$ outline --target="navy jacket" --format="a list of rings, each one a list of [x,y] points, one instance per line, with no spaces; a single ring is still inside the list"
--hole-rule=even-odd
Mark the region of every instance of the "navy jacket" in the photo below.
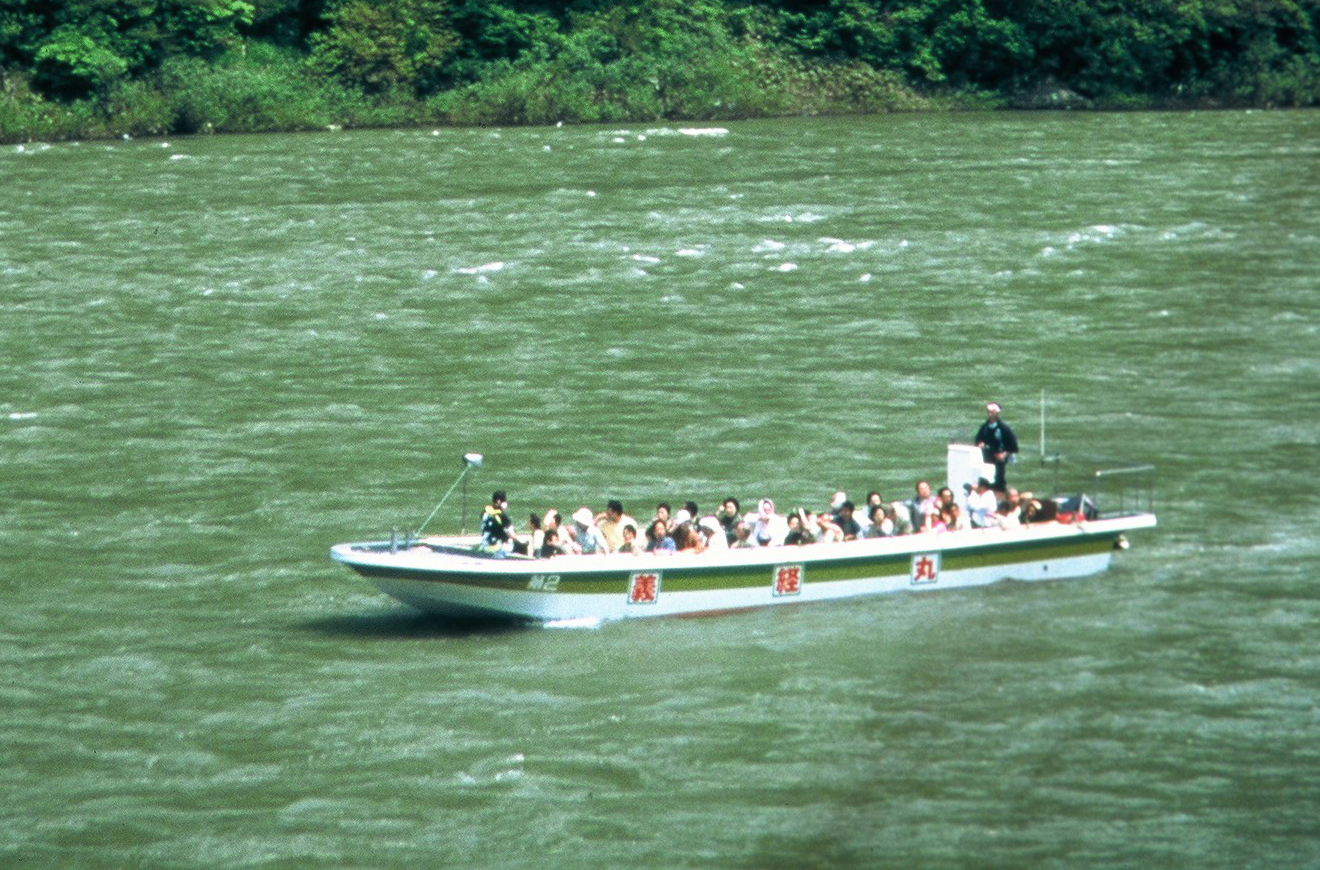
[[[1013,454],[1018,453],[1018,445],[1016,437],[1011,428],[1001,420],[992,423],[988,420],[982,424],[975,437],[975,443],[984,443],[983,452],[983,460],[987,462],[995,462],[995,454],[1002,452]]]

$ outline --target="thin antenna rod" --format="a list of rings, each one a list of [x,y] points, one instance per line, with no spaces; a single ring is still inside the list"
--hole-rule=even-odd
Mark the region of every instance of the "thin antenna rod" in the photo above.
[[[467,453],[462,457],[463,467],[458,477],[415,533],[415,537],[420,537],[425,528],[439,511],[445,502],[462,481],[464,486],[463,501],[463,517],[462,522],[465,527],[466,520],[466,475],[471,468],[481,466],[483,461],[482,455],[477,453]]]
[[[1042,463],[1045,459],[1046,455],[1046,408],[1045,389],[1042,387],[1040,401],[1040,456]]]
[[[418,529],[414,536],[420,537],[424,529],[434,517],[454,490],[465,477],[471,465],[465,464],[458,477]]]

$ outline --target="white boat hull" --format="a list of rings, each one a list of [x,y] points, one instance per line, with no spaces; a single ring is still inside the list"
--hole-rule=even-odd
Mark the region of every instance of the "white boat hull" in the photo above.
[[[671,615],[709,613],[915,591],[981,586],[1005,580],[1031,581],[1082,577],[1104,572],[1123,533],[1156,525],[1152,513],[1071,524],[1044,523],[1010,531],[986,530],[908,536],[833,544],[663,556],[569,556],[546,560],[494,558],[465,553],[454,547],[414,546],[400,549],[383,542],[335,545],[331,556],[362,574],[385,593],[425,612],[453,618],[508,618],[542,622],[603,621]]]

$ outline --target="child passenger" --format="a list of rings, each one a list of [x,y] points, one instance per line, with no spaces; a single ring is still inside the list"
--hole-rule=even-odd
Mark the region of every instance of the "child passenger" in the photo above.
[[[565,552],[559,544],[559,533],[557,529],[552,528],[545,530],[541,548],[535,554],[541,558],[548,558],[565,555]]]

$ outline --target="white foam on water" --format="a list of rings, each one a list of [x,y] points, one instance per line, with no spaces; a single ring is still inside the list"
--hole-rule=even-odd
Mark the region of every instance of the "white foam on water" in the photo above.
[[[16,421],[33,419],[38,416],[38,412],[12,412],[8,415],[8,419]]]
[[[787,246],[786,243],[767,239],[757,244],[751,249],[753,253],[758,253],[773,252],[782,250]]]
[[[776,269],[777,272],[785,273],[795,271],[799,268],[796,263],[786,262],[779,265]]]
[[[675,252],[676,256],[685,257],[698,257],[702,256],[704,252],[698,249],[690,248],[684,248]]]
[[[711,128],[679,128],[678,132],[683,135],[698,137],[721,137],[729,135],[729,130],[721,127],[713,127]]]
[[[455,270],[458,274],[477,275],[481,275],[501,271],[505,265],[503,261],[498,261],[473,267],[460,267]]]
[[[654,264],[660,263],[661,261],[658,257],[640,254],[631,255],[633,260],[641,263]]]

